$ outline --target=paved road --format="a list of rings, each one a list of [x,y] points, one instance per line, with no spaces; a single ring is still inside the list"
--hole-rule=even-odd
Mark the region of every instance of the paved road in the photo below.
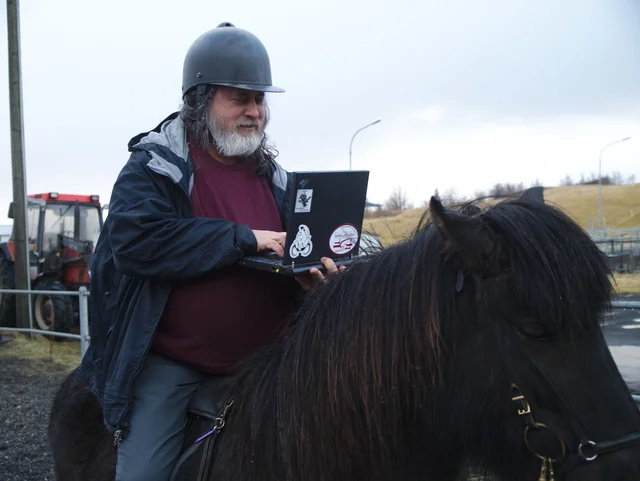
[[[640,309],[615,309],[606,319],[603,331],[614,358],[624,378],[629,385],[633,394],[640,394]],[[640,301],[640,296],[628,297],[620,300],[627,300]]]

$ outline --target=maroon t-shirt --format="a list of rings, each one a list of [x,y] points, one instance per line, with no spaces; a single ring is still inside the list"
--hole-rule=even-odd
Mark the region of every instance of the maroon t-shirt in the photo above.
[[[228,374],[237,363],[261,347],[273,343],[289,319],[293,302],[295,280],[240,266],[234,265],[223,268],[200,279],[175,285],[164,311],[152,344],[152,350],[167,357],[181,361],[202,371],[213,374]],[[255,176],[252,166],[246,165],[229,166],[218,162],[201,149],[190,147],[195,169],[194,183],[191,195],[194,216],[223,218],[238,224],[246,224],[255,230],[282,231],[282,225],[274,199],[267,182]]]

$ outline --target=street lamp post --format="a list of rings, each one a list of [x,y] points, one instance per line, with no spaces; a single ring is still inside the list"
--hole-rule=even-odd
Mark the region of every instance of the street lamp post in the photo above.
[[[601,149],[599,156],[599,164],[598,187],[598,227],[600,231],[603,229],[603,224],[602,201],[602,172],[601,174],[602,156],[603,152],[609,147],[618,143],[623,142],[630,139],[630,136],[622,139],[614,141],[606,145]]]
[[[362,127],[356,131],[353,135],[351,139],[349,150],[349,170],[352,170],[352,149],[353,141],[355,137],[358,133],[366,128],[381,122],[382,119],[378,119],[373,122]]]

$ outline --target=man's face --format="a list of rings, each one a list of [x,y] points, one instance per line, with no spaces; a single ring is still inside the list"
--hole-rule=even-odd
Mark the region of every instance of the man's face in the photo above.
[[[222,155],[229,156],[244,156],[249,155],[259,148],[263,135],[266,119],[266,107],[264,93],[251,91],[228,87],[218,87],[210,106],[210,123],[209,127],[217,148]]]

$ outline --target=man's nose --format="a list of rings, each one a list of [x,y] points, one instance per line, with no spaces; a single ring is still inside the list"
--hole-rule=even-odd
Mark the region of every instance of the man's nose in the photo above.
[[[255,99],[248,101],[245,111],[245,114],[250,117],[259,117],[260,115],[259,107]]]

